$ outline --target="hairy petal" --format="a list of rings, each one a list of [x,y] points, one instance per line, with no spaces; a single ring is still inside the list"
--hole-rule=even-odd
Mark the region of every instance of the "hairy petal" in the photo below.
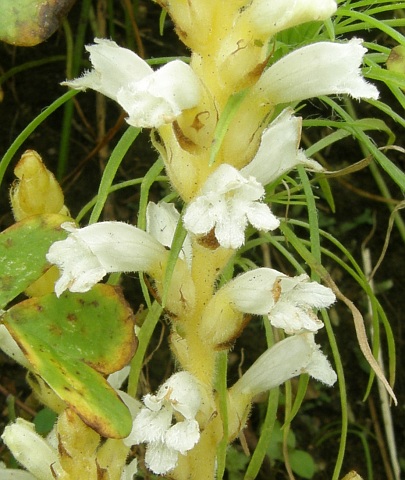
[[[153,472],[157,474],[162,474],[166,473],[175,468],[178,458],[178,451],[170,448],[163,442],[154,442],[149,444],[146,449],[145,462],[148,468]]]
[[[244,233],[248,222],[261,230],[273,230],[279,226],[279,221],[272,213],[268,206],[260,202],[265,192],[262,184],[251,176],[247,178],[231,165],[222,164],[209,176],[200,193],[187,207],[183,220],[185,226],[188,231],[197,235],[208,234],[214,228],[216,237],[220,245],[225,248],[239,248],[244,242]]]
[[[104,39],[95,39],[96,44],[86,47],[90,54],[93,69],[80,78],[62,83],[74,89],[83,90],[90,88],[99,92],[118,102],[128,114],[127,122],[134,127],[159,127],[166,123],[170,123],[186,109],[192,108],[198,104],[200,97],[200,82],[190,66],[180,60],[176,60],[165,65],[156,71],[152,70],[146,62],[133,52],[127,49],[119,47],[115,42]]]
[[[255,32],[262,35],[265,34],[269,36],[288,28],[310,21],[325,20],[331,16],[336,10],[337,6],[334,0],[254,0],[244,13],[249,19],[254,26]]]
[[[108,273],[112,272],[139,271],[150,271],[160,262],[164,261],[167,255],[165,248],[150,235],[134,226],[119,222],[101,222],[79,229],[72,224],[65,223],[61,226],[71,233],[65,240],[56,242],[50,247],[46,258],[49,262],[57,265],[63,271],[60,279],[56,282],[55,289],[56,294],[60,295],[64,290],[68,289],[73,292],[84,292],[88,290]]]
[[[279,342],[262,354],[236,383],[231,390],[236,394],[247,394],[253,396],[261,392],[269,390],[302,373],[308,373],[331,387],[336,380],[336,375],[326,358],[319,349],[319,346],[315,344],[313,334],[309,333],[307,334],[295,335]]]
[[[293,102],[322,95],[335,94],[348,94],[355,98],[378,98],[378,91],[376,87],[366,82],[362,77],[360,67],[363,57],[367,50],[361,45],[362,40],[356,38],[344,43],[319,42],[298,49],[287,55],[272,65],[262,76],[254,88],[254,92],[275,104]]]
[[[51,469],[51,464],[55,471],[61,470],[57,452],[46,441],[46,440],[36,433],[33,424],[22,419],[18,418],[16,422],[6,427],[1,437],[16,459],[20,463],[36,478],[44,480],[54,480]]]
[[[263,133],[258,151],[250,163],[240,170],[245,177],[254,176],[262,185],[266,185],[274,181],[285,173],[291,170],[300,164],[312,170],[320,171],[324,170],[318,162],[307,158],[303,152],[298,149],[301,136],[301,129],[302,119],[294,116],[292,109],[285,109],[270,125]]]

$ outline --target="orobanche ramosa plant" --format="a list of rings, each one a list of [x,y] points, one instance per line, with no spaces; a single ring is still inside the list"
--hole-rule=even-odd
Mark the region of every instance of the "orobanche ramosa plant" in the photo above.
[[[2,258],[10,258],[10,270],[2,276],[2,308],[23,291],[30,297],[4,311],[1,332],[1,348],[29,370],[28,381],[41,402],[59,415],[55,426],[46,439],[38,435],[30,422],[20,419],[6,427],[2,439],[20,464],[29,472],[20,478],[50,479],[130,479],[136,475],[139,452],[144,452],[144,464],[152,473],[174,479],[213,479],[223,474],[225,449],[243,432],[255,395],[272,390],[293,377],[306,374],[332,388],[338,377],[315,337],[324,324],[316,312],[332,305],[337,300],[333,283],[321,285],[317,270],[313,280],[301,270],[297,276],[247,262],[234,266],[249,238],[269,238],[269,232],[286,231],[288,221],[271,211],[272,195],[291,171],[323,172],[323,167],[300,148],[302,118],[294,110],[299,101],[319,96],[346,94],[355,99],[378,99],[377,88],[363,79],[360,68],[365,51],[360,38],[341,41],[318,41],[281,56],[276,38],[278,33],[314,20],[320,26],[333,15],[338,5],[332,0],[267,1],[263,0],[160,0],[160,4],[173,21],[178,36],[191,52],[190,63],[174,59],[156,70],[134,53],[109,39],[97,38],[88,47],[92,69],[63,84],[75,90],[92,89],[119,103],[125,111],[132,139],[141,128],[148,129],[159,158],[151,170],[155,179],[164,167],[172,192],[163,202],[145,204],[137,226],[117,221],[91,222],[79,227],[64,205],[63,192],[36,152],[26,152],[14,171],[19,179],[10,192],[16,224],[2,234]],[[162,314],[170,324],[169,344],[177,370],[155,391],[135,399],[142,360],[154,326]],[[254,316],[261,316],[277,334],[266,352],[256,352],[256,361],[231,385],[226,386],[226,354]],[[117,287],[100,281],[115,272],[140,272],[146,307],[142,314],[134,314]],[[4,469],[0,478],[18,478],[15,470]]]

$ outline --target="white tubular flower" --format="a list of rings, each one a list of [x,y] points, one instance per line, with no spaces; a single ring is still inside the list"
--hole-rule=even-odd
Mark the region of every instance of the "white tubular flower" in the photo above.
[[[167,258],[167,253],[164,247],[150,235],[134,226],[119,222],[99,222],[80,229],[75,227],[74,223],[64,223],[61,227],[72,233],[65,240],[56,242],[50,247],[47,256],[49,262],[57,265],[63,273],[55,285],[55,291],[58,296],[67,289],[73,292],[84,292],[89,290],[107,274],[113,272],[144,271],[148,272]]]
[[[161,202],[157,204],[149,201],[146,212],[146,231],[150,234],[163,245],[170,248],[172,244],[176,228],[180,218],[180,214],[172,203]],[[190,237],[186,235],[180,254],[180,258],[184,259],[189,267],[191,266],[192,258],[192,247]]]
[[[200,195],[189,204],[183,219],[186,229],[196,235],[206,235],[214,228],[216,237],[221,247],[237,249],[244,243],[244,232],[249,221],[258,230],[268,231],[276,229],[279,225],[279,221],[272,213],[268,206],[259,202],[265,193],[263,186],[253,177],[246,177],[233,167],[227,164],[222,164],[210,175],[202,188]]]
[[[244,14],[254,26],[254,33],[261,35],[266,35],[271,36],[283,30],[306,22],[313,21],[325,20],[331,16],[336,10],[337,6],[334,0],[255,0],[245,9]]]
[[[19,417],[16,422],[6,427],[1,437],[16,459],[20,463],[32,474],[34,478],[45,480],[54,480],[54,476],[52,470],[57,473],[61,473],[62,469],[58,457],[57,451],[49,445],[47,441],[35,432],[34,425]]]
[[[9,356],[14,360],[27,369],[31,369],[31,366],[20,348],[17,343],[11,335],[5,325],[1,324],[0,327],[0,348]]]
[[[303,373],[307,373],[314,378],[331,387],[336,381],[337,376],[324,354],[320,351],[320,347],[315,343],[313,334],[309,333],[307,334],[295,335],[279,342],[261,355],[236,383],[231,389],[231,393],[235,395],[239,394],[252,396],[276,387],[288,380]]]
[[[269,67],[263,74],[254,88],[254,92],[263,97],[267,98],[271,103],[276,104],[298,101],[322,95],[335,94],[348,94],[357,99],[362,98],[378,99],[378,91],[376,87],[366,82],[361,75],[360,67],[363,57],[367,50],[361,44],[363,40],[355,38],[346,43],[340,43],[322,42],[309,45],[298,49],[287,55]]]
[[[156,395],[146,395],[143,399],[145,406],[134,420],[132,432],[124,441],[127,446],[147,442],[145,461],[148,468],[157,474],[164,474],[175,468],[179,454],[186,455],[187,451],[191,450],[198,441],[200,436],[199,426],[195,418],[201,404],[201,397],[198,384],[194,377],[187,372],[178,372],[170,377],[159,389]],[[172,424],[173,416],[175,416],[176,423]]]
[[[17,469],[7,469],[4,463],[5,462],[0,462],[0,478],[3,480],[37,480],[32,474],[23,470]]]
[[[287,334],[300,333],[304,331],[315,332],[324,326],[312,310],[314,308],[327,308],[335,301],[335,296],[330,289],[316,282],[309,281],[309,277],[305,274],[294,277],[289,277],[275,270],[267,268],[259,268],[240,275],[232,280],[215,294],[228,298],[234,308],[245,313],[267,315],[273,326],[284,329]]]
[[[65,82],[62,84],[78,90],[84,90],[90,88],[99,92],[118,102],[128,114],[127,122],[131,125],[137,127],[158,127],[166,123],[172,122],[183,110],[191,108],[197,105],[200,97],[200,86],[198,78],[187,64],[178,60],[169,63],[155,71],[143,60],[133,52],[127,49],[119,47],[115,42],[104,39],[95,39],[95,45],[86,46],[94,69],[77,79]]]
[[[301,136],[301,131],[302,119],[294,116],[292,110],[288,108],[281,113],[262,134],[260,146],[253,160],[240,171],[246,177],[254,176],[263,185],[267,185],[298,165],[302,165],[307,168],[317,171],[322,171],[323,167],[317,162],[306,157],[303,151],[298,149]]]

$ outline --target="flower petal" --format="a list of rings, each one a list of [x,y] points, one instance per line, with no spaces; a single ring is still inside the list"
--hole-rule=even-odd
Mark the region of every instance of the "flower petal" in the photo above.
[[[109,375],[107,380],[110,385],[115,389],[119,389],[127,378],[129,374],[130,370],[130,366],[126,365],[121,369]]]
[[[327,385],[331,386],[337,381],[337,376],[326,356],[320,351],[320,346],[314,343],[313,341],[314,349],[311,360],[306,367],[306,371],[309,375]]]
[[[137,466],[137,460],[135,457],[128,465],[124,466],[121,476],[120,480],[133,480],[134,476],[137,472],[138,471]]]
[[[297,307],[294,305],[285,301],[279,301],[270,312],[268,316],[271,324],[275,327],[284,329],[287,334],[302,333],[303,330],[315,332],[323,327],[323,323],[312,311]]]
[[[337,300],[331,289],[322,285],[317,282],[311,282],[309,278],[306,274],[303,274],[295,277],[289,277],[285,276],[280,279],[280,285],[283,295],[284,301],[289,301],[297,305],[304,305],[316,308],[326,308],[332,305]]]
[[[267,185],[298,165],[301,164],[308,168],[319,171],[323,170],[322,166],[317,162],[307,158],[303,152],[298,150],[301,134],[301,129],[302,119],[294,116],[292,109],[285,109],[270,125],[262,134],[260,146],[254,158],[248,165],[241,169],[241,173],[246,177],[253,176],[263,185]]]
[[[234,395],[241,394],[253,396],[264,391],[267,391],[302,373],[308,373],[318,379],[330,386],[336,381],[336,375],[326,358],[319,350],[319,346],[315,344],[313,334],[302,334],[292,336],[278,343],[264,352],[235,384],[232,388]],[[318,370],[317,368],[317,361],[322,362]]]
[[[268,268],[258,268],[242,274],[238,276],[229,282],[217,292],[216,296],[227,296],[231,304],[238,310],[244,313],[262,315],[266,315],[275,306],[275,300],[273,292],[273,287],[275,283],[283,274],[275,270]]]
[[[180,218],[180,214],[172,203],[161,202],[157,204],[153,202],[149,202],[146,211],[146,230],[149,233],[163,245],[170,248],[172,244],[176,228]],[[186,260],[187,265],[190,267],[192,262],[192,249],[190,237],[186,236],[181,250],[180,257]]]
[[[6,468],[4,462],[0,462],[0,478],[3,480],[37,480],[32,474],[26,471],[19,469],[10,468]]]
[[[77,79],[64,82],[62,84],[78,90],[85,90],[88,88],[95,90],[117,101],[117,96],[120,89],[131,82],[139,81],[143,78],[153,73],[152,68],[142,59],[132,51],[118,46],[114,41],[96,38],[94,45],[86,46],[86,50],[90,53],[90,59],[93,67],[92,71]]]
[[[362,40],[356,38],[342,44],[327,42],[320,42],[303,47],[294,51],[272,65],[261,77],[254,88],[255,92],[265,97],[274,104],[293,102],[322,95],[335,94],[348,94],[355,98],[378,98],[378,91],[376,87],[366,82],[361,75],[360,66],[364,55],[367,50],[361,45]]]
[[[331,16],[336,10],[337,6],[334,0],[254,0],[246,10],[245,15],[249,17],[255,28],[255,33],[271,35],[286,29],[306,22],[320,20],[325,20]]]
[[[198,104],[200,97],[200,88],[199,81],[191,68],[183,62],[176,60],[167,64],[138,82],[132,82],[128,85],[124,85],[118,92],[117,99],[120,104],[129,114],[126,122],[136,127],[158,127],[166,123],[173,122],[176,117],[180,115],[183,110],[191,108]]]
[[[247,220],[246,215],[241,214],[241,212],[237,210],[233,215],[228,213],[233,213],[236,209],[229,209],[229,211],[216,221],[215,235],[220,245],[224,248],[238,249],[244,244],[245,238],[245,234],[244,234],[247,224]]]
[[[73,292],[84,292],[89,290],[92,286],[103,278],[106,273],[123,271],[148,271],[165,259],[167,255],[165,248],[150,235],[134,226],[119,222],[101,222],[79,229],[72,224],[63,224],[62,227],[71,232],[68,238],[62,241],[55,242],[50,248],[47,257],[48,261],[57,265],[62,271],[62,275],[55,285],[55,291],[58,296],[67,289]]]
[[[184,224],[186,229],[197,235],[207,234],[215,225],[217,218],[218,206],[214,211],[212,202],[207,196],[200,196],[193,201],[187,209],[183,219]]]
[[[80,78],[62,83],[74,89],[83,90],[90,88],[99,92],[118,102],[129,115],[126,121],[131,125],[137,127],[158,127],[166,123],[171,122],[185,110],[197,105],[200,98],[200,82],[191,68],[186,63],[176,60],[165,65],[156,71],[152,70],[146,62],[133,52],[127,49],[119,47],[115,42],[104,39],[95,39],[96,44],[86,47],[90,54],[90,58],[94,69]]]
[[[170,428],[166,433],[165,438],[165,442],[168,447],[174,450],[178,450],[181,454],[185,455],[187,451],[192,449],[199,440],[200,436],[200,432],[198,422],[195,420],[186,420],[188,421],[179,422]]]
[[[201,398],[199,387],[197,381],[193,375],[185,371],[181,371],[174,374],[160,387],[156,397],[163,398],[171,402],[173,409],[182,414],[185,418],[190,420],[194,418],[200,408]]]
[[[16,460],[20,463],[37,478],[44,480],[55,480],[51,470],[51,464],[54,471],[60,471],[61,467],[58,458],[57,451],[50,447],[46,440],[36,433],[33,424],[22,419],[18,418],[16,422],[6,427],[1,437],[12,453]]]
[[[257,229],[263,231],[270,231],[274,230],[279,227],[280,221],[271,211],[267,204],[255,202],[247,206],[245,210],[248,221]]]
[[[268,231],[279,227],[279,222],[274,216],[268,206],[259,202],[265,193],[263,186],[252,176],[247,178],[231,165],[222,164],[210,175],[201,190],[200,194],[187,207],[183,220],[185,226],[188,231],[197,235],[208,234],[212,228],[215,228],[215,236],[222,247],[235,249],[240,247],[244,242],[244,234],[248,221],[258,229]]]
[[[168,472],[176,466],[178,458],[178,451],[170,448],[163,442],[155,442],[148,444],[146,449],[145,462],[148,468],[153,472],[157,474],[163,474]]]
[[[17,343],[11,335],[5,325],[0,324],[0,348],[9,356],[21,365],[29,370],[32,368],[30,364]]]
[[[148,408],[142,408],[140,412],[136,417],[134,421],[132,430],[129,436],[124,439],[124,443],[127,445],[139,444],[145,442],[149,443],[163,440],[165,434],[171,424],[172,417],[172,413],[168,408],[163,408],[157,412],[149,410]]]

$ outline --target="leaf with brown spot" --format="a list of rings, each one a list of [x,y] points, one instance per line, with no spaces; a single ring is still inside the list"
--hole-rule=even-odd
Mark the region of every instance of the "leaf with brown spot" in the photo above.
[[[67,14],[76,0],[0,0],[0,40],[13,45],[22,46],[34,46],[48,39],[59,27],[63,19]]]
[[[136,349],[136,338],[134,332],[134,317],[132,311],[118,290],[111,286],[99,284],[90,291],[82,294],[66,292],[59,298],[52,294],[26,300],[8,310],[3,317],[4,324],[20,346],[36,373],[77,413],[84,422],[103,436],[113,438],[123,438],[129,434],[132,426],[131,416],[127,408],[102,376],[115,372],[129,363]]]
[[[5,307],[12,300],[42,275],[50,266],[46,259],[46,253],[54,242],[65,239],[68,233],[59,226],[64,222],[73,221],[71,218],[57,214],[43,214],[29,217],[17,223],[0,233],[0,309]]]

